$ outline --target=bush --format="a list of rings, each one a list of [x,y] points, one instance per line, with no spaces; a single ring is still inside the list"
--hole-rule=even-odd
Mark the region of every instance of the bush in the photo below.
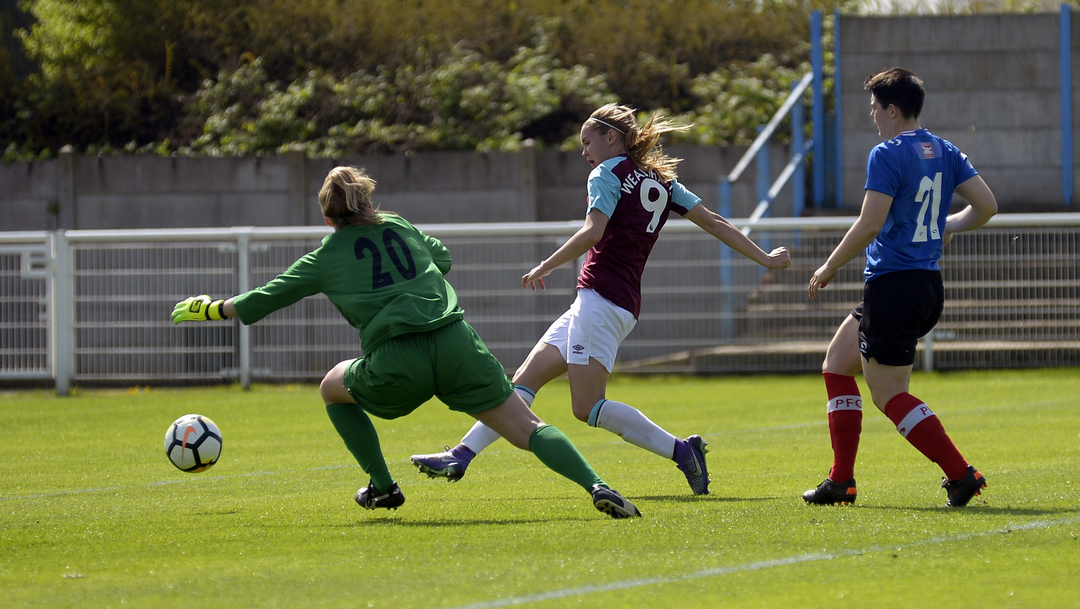
[[[17,30],[33,73],[5,86],[17,97],[0,105],[0,146],[8,159],[35,157],[69,144],[84,151],[204,154],[245,154],[297,150],[330,157],[350,152],[435,149],[512,150],[529,138],[544,147],[575,141],[580,122],[599,104],[613,99],[646,111],[665,108],[695,121],[694,141],[740,143],[785,93],[794,71],[805,69],[810,9],[830,10],[843,0],[732,2],[713,0],[456,0],[369,0],[343,3],[320,0],[104,0],[37,0],[28,4],[34,24]]]
[[[464,149],[509,151],[517,149],[531,133],[545,145],[558,144],[567,137],[566,125],[582,120],[595,107],[613,99],[602,76],[590,76],[582,66],[564,67],[548,52],[540,30],[535,47],[522,47],[505,63],[486,60],[477,52],[459,45],[442,57],[421,48],[413,62],[394,69],[383,67],[373,73],[359,71],[340,79],[316,70],[284,88],[269,80],[261,58],[205,83],[185,108],[187,129],[201,121],[201,132],[179,151],[186,154],[228,155],[304,150],[308,155],[338,157],[346,154],[400,150]]]

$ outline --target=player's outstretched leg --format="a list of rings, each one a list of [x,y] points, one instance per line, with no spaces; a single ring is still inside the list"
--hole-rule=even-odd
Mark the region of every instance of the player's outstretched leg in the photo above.
[[[579,485],[594,497],[594,506],[610,515],[615,511],[614,517],[640,516],[640,511],[617,493],[609,488],[575,446],[558,428],[544,423],[525,404],[517,394],[511,393],[507,400],[498,406],[473,414],[476,418],[495,431],[517,448],[531,452],[548,468]],[[597,495],[597,487],[606,488]]]
[[[911,444],[931,461],[939,465],[945,475],[941,486],[947,490],[948,497],[947,502],[948,507],[963,507],[986,486],[986,481],[982,474],[967,462],[951,440],[935,413],[918,398],[907,393],[901,393],[890,399],[883,412],[896,424],[896,429]]]
[[[430,454],[412,455],[409,460],[418,467],[420,473],[426,473],[430,478],[441,477],[447,478],[449,482],[457,482],[464,476],[470,462],[477,455],[472,450],[462,444],[460,444],[452,449],[447,446],[444,452]]]
[[[851,478],[845,482],[838,483],[827,477],[817,488],[806,491],[803,495],[803,500],[812,505],[849,505],[854,504],[857,498],[857,490],[855,478]]]
[[[405,498],[397,483],[393,483],[386,492],[379,491],[370,481],[368,486],[358,490],[355,497],[355,501],[362,507],[366,509],[373,510],[377,508],[393,509],[395,510],[405,502]]]
[[[588,425],[605,429],[620,436],[623,440],[661,456],[672,459],[684,474],[692,491],[696,495],[708,494],[709,480],[705,457],[707,443],[699,435],[692,435],[682,441],[659,426],[634,407],[624,403],[604,398],[597,401],[592,407],[587,419]]]
[[[641,512],[631,503],[614,490],[609,488],[566,436],[559,429],[542,423],[529,437],[529,448],[539,460],[552,470],[573,481],[589,491],[592,496],[594,507],[616,519],[642,516]]]
[[[674,458],[679,470],[683,472],[692,491],[696,495],[704,495],[709,494],[709,488],[710,480],[705,458],[707,442],[700,435],[692,435],[684,440],[678,440],[676,444]]]
[[[632,503],[621,496],[618,492],[603,485],[598,484],[593,486],[591,492],[594,506],[598,510],[606,514],[615,519],[619,519],[635,517],[641,517],[641,512]]]
[[[425,473],[430,477],[446,477],[450,483],[459,481],[464,475],[468,466],[474,457],[502,437],[478,420],[463,437],[458,445],[451,450],[448,446],[444,452],[429,454],[413,455],[410,459],[413,464],[418,466],[420,472]],[[536,393],[524,386],[515,386],[514,391],[529,407],[533,402]]]
[[[943,477],[941,486],[947,490],[947,507],[965,507],[975,495],[981,495],[981,490],[987,487],[986,478],[970,464],[963,479],[949,480]]]

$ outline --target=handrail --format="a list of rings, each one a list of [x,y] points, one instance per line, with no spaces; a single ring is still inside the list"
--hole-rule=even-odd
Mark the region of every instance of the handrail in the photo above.
[[[768,208],[785,185],[797,169],[813,145],[812,140],[805,143],[801,150],[797,151],[792,157],[787,165],[767,192],[765,198],[761,199],[749,218],[750,222],[755,222],[763,217]],[[742,229],[743,233],[748,236],[752,228],[748,226]]]
[[[814,81],[814,72],[809,72],[795,85],[787,98],[742,157],[730,173],[720,178],[718,192],[719,205],[718,212],[725,217],[732,215],[732,183],[738,180],[754,158],[758,158],[758,184],[757,189],[758,203],[750,216],[753,221],[766,215],[774,199],[794,176],[796,181],[793,202],[792,215],[801,215],[805,195],[801,185],[802,179],[801,166],[806,156],[814,147],[814,140],[803,140],[803,110],[799,104],[804,94]],[[782,121],[789,113],[791,117],[793,154],[785,168],[771,185],[766,187],[769,179],[768,156],[764,149],[765,144],[769,141]],[[742,228],[744,234],[750,235],[751,228]]]
[[[758,136],[731,172],[726,176],[729,182],[737,181],[752,160],[771,137],[776,129],[792,108],[800,99],[813,80],[813,73],[811,72],[805,75],[793,89],[791,93],[764,129]]]
[[[0,244],[10,244],[41,243],[45,242],[49,233],[46,231],[19,231],[15,232],[8,231],[4,232],[0,232]]]

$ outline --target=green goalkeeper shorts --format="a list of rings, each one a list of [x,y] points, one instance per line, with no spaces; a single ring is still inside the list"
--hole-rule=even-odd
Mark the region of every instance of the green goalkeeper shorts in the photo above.
[[[400,335],[381,344],[373,352],[355,360],[347,367],[344,378],[345,387],[360,406],[371,415],[385,419],[392,419],[407,415],[433,397],[437,397],[452,410],[472,414],[498,406],[507,400],[514,389],[502,365],[488,350],[474,329],[464,321],[459,320],[430,332]]]

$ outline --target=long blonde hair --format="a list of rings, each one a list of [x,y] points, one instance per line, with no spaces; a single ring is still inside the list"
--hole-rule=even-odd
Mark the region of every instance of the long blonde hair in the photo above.
[[[660,143],[661,135],[668,132],[682,132],[688,130],[689,126],[676,124],[666,117],[655,113],[643,127],[638,127],[635,117],[635,110],[629,107],[610,103],[596,109],[585,123],[603,134],[612,129],[623,135],[628,155],[642,170],[655,172],[660,179],[666,182],[677,178],[677,164],[683,160],[666,155]]]
[[[365,169],[349,166],[338,166],[329,172],[319,192],[318,199],[323,216],[330,219],[335,229],[348,225],[382,224],[383,218],[379,215],[380,210],[371,202],[371,196],[377,182],[366,174]]]

